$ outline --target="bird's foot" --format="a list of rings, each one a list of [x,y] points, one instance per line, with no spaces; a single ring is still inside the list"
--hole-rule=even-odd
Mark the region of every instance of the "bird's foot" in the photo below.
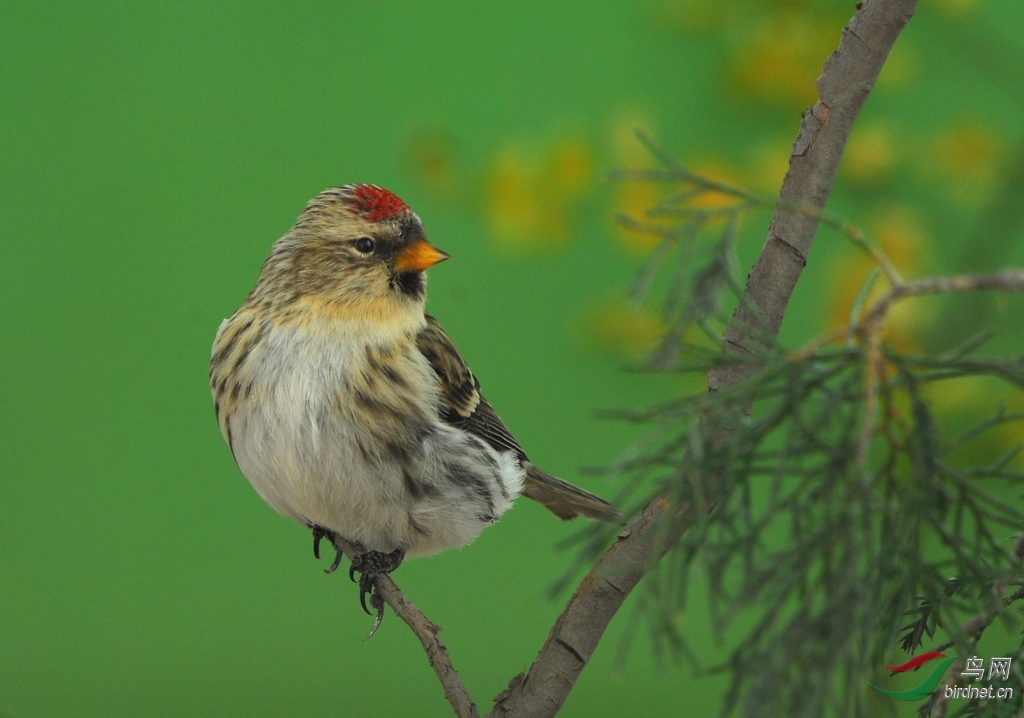
[[[334,546],[333,540],[335,536],[334,532],[326,528],[316,524],[311,525],[313,540],[313,552],[316,559],[320,560],[320,543],[323,538],[327,538],[332,544],[336,552],[336,555],[331,565],[325,572],[329,574],[334,572],[340,565],[343,555],[341,551]]]
[[[400,566],[405,556],[405,550],[400,548],[390,553],[371,551],[354,557],[349,571],[350,580],[355,581],[355,573],[359,572],[360,601],[363,609],[368,615],[373,615],[366,605],[366,597],[370,596],[370,604],[376,611],[376,618],[372,629],[366,638],[370,638],[375,632],[381,623],[384,612],[384,599],[375,589],[375,581],[378,576],[390,574]]]

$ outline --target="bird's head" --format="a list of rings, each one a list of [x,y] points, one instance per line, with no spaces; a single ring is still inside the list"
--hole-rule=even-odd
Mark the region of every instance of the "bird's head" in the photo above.
[[[257,287],[276,295],[274,303],[287,305],[298,302],[341,310],[354,315],[382,316],[422,308],[426,293],[425,269],[450,257],[427,242],[421,221],[403,201],[388,190],[369,184],[353,184],[326,190],[315,197],[303,211],[293,229],[275,244]]]

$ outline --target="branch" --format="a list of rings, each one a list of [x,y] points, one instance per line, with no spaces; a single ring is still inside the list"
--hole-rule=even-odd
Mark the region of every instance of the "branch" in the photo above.
[[[913,14],[917,0],[866,0],[844,29],[839,49],[829,57],[817,82],[821,99],[804,114],[766,242],[748,277],[744,297],[724,335],[729,352],[755,354],[751,342],[766,350],[774,343],[793,289],[803,269],[823,209],[827,201],[850,130],[902,28]],[[690,528],[703,513],[691,507],[677,523],[673,535],[665,531],[659,519],[667,512],[667,503],[657,499],[620,533],[617,541],[585,577],[563,611],[526,676],[517,675],[497,698],[492,716],[552,717],[562,706],[612,618],[630,592],[686,529]],[[755,363],[726,363],[709,373],[709,391],[717,391],[739,383],[757,369]]]
[[[997,273],[988,275],[962,275],[927,277],[917,280],[895,284],[887,293],[877,300],[865,317],[864,324],[868,325],[881,322],[893,304],[906,297],[959,292],[998,290],[1009,292],[1024,292],[1024,269],[1006,269]]]
[[[494,718],[520,716],[553,716],[561,707],[592,655],[609,623],[632,590],[652,566],[699,517],[696,511],[686,511],[680,528],[670,535],[660,529],[664,526],[660,520],[667,511],[667,502],[654,501],[644,509],[640,516],[619,533],[619,539],[603,556],[582,581],[553,627],[538,656],[526,675],[519,674],[510,681],[509,688],[495,697],[495,707],[490,716]]]
[[[380,575],[373,581],[376,591],[392,609],[410,628],[420,641],[429,661],[443,688],[445,699],[451,704],[457,718],[479,718],[478,710],[452,664],[448,651],[439,635],[441,628],[429,620],[404,594],[388,575]],[[355,556],[365,553],[365,548],[336,535],[331,538],[335,549],[343,552],[350,560]]]
[[[895,303],[908,297],[957,292],[970,292],[996,290],[1011,292],[1024,292],[1024,269],[1007,269],[991,275],[962,275],[927,277],[918,280],[894,282],[892,288],[875,302],[858,325],[857,330],[866,337],[868,370],[866,374],[866,396],[864,418],[857,446],[858,463],[863,470],[866,465],[868,449],[876,424],[878,389],[878,378],[882,373],[884,362],[882,350],[882,337],[887,314]]]
[[[756,349],[767,350],[778,334],[791,294],[804,267],[821,215],[831,191],[840,159],[853,124],[874,84],[897,37],[914,12],[917,0],[868,0],[845,27],[839,49],[827,59],[817,85],[821,95],[815,106],[804,113],[799,133],[792,149],[789,169],[782,185],[778,206],[769,228],[765,245],[749,275],[743,299],[724,335],[726,343],[741,354],[754,354]],[[713,391],[739,382],[759,369],[758,363],[738,363],[717,368],[709,374],[709,388]]]

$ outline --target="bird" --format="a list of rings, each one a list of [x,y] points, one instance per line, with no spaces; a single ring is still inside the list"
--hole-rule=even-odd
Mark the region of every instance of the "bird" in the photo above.
[[[322,538],[342,537],[366,550],[352,558],[349,578],[359,572],[360,601],[365,612],[367,595],[378,612],[372,635],[382,619],[384,602],[374,590],[376,577],[394,572],[406,557],[426,556],[468,544],[509,509],[520,494],[537,501],[564,521],[579,516],[615,522],[623,514],[604,499],[535,467],[481,391],[480,384],[439,322],[426,311],[426,269],[450,257],[427,241],[421,219],[395,194],[374,184],[350,184],[322,191],[303,209],[293,227],[274,244],[251,291],[239,309],[221,323],[211,351],[210,384],[220,430],[241,472],[270,507],[311,530],[316,559]],[[338,551],[328,573],[339,567],[343,552]]]

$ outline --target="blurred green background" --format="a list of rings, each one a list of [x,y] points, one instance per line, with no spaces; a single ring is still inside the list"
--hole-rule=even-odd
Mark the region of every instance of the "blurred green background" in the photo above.
[[[360,641],[370,625],[344,572],[326,578],[311,555],[309,533],[269,510],[239,473],[217,429],[206,381],[215,328],[243,301],[272,242],[287,230],[308,199],[327,186],[368,181],[393,189],[421,215],[431,240],[454,259],[431,271],[430,304],[482,381],[487,395],[537,464],[611,498],[618,488],[579,469],[611,461],[640,430],[592,418],[596,409],[640,405],[701,384],[620,371],[648,347],[660,328],[656,308],[631,309],[622,299],[653,238],[616,229],[613,212],[639,214],[659,196],[650,186],[607,184],[601,171],[652,165],[631,130],[645,125],[691,168],[763,191],[777,190],[802,109],[815,98],[813,83],[854,2],[708,0],[482,3],[25,3],[8,0],[0,9],[0,406],[0,716],[132,716],[450,715],[417,640],[392,614],[371,642]],[[878,237],[905,274],[989,268],[1023,260],[1019,206],[1024,106],[1024,5],[1014,0],[928,0],[905,31],[854,133],[830,207]],[[552,547],[576,530],[525,501],[468,548],[404,564],[395,579],[437,624],[471,693],[483,710],[514,674],[528,667],[564,601],[545,597],[573,557]],[[689,666],[657,666],[641,633],[621,666],[615,658],[632,606],[628,603],[565,706],[567,716],[707,715],[718,709],[723,679],[694,676]],[[784,340],[796,344],[843,319],[869,265],[838,236],[822,232],[784,328]],[[699,600],[681,621],[700,659],[722,655],[704,628]],[[900,324],[905,341],[923,341],[935,309],[909,303]],[[768,218],[746,225],[740,259],[745,270],[760,248]],[[978,397],[969,387],[940,398],[960,409]],[[984,310],[1012,316],[998,301]]]

